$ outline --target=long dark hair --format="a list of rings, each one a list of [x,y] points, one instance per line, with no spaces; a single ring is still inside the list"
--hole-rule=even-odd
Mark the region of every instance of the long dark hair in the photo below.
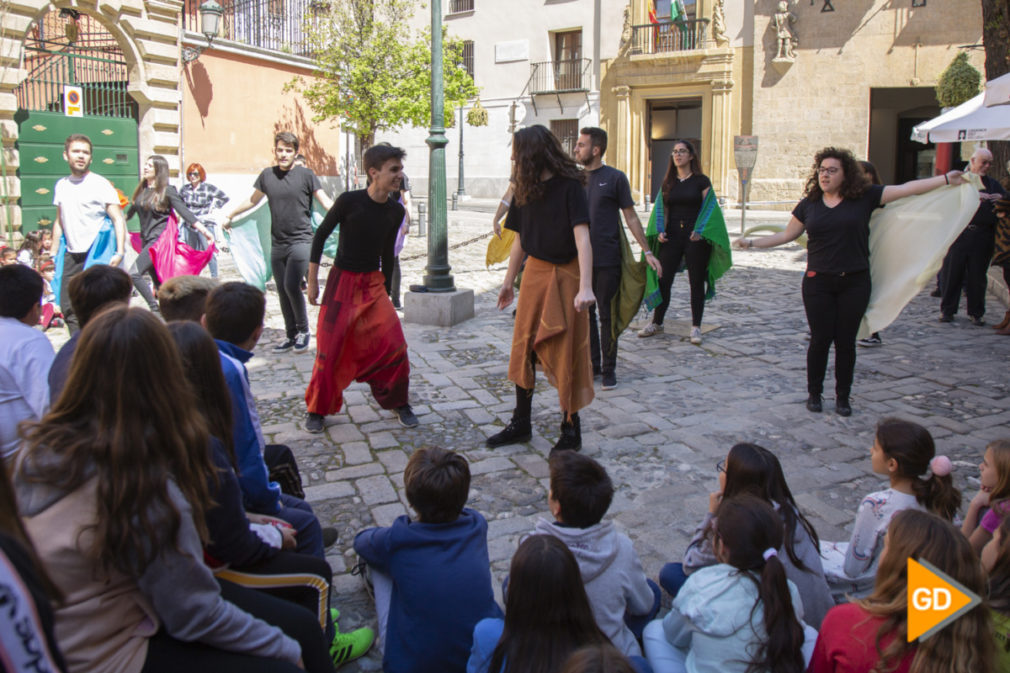
[[[844,199],[857,199],[861,197],[871,182],[850,150],[833,147],[827,147],[818,152],[815,156],[811,174],[807,181],[804,194],[807,199],[816,200],[823,197],[823,192],[819,183],[819,171],[822,161],[830,158],[840,160],[844,177],[839,193]]]
[[[778,514],[784,524],[784,546],[790,560],[795,567],[801,570],[809,570],[796,553],[794,542],[797,526],[801,526],[809,537],[815,549],[819,547],[819,538],[813,526],[800,511],[786,482],[780,462],[774,454],[760,446],[748,443],[739,443],[731,448],[726,462],[723,498],[731,498],[738,495],[749,494],[760,498],[769,504],[778,505]]]
[[[207,426],[185,381],[181,359],[165,325],[148,310],[118,306],[101,312],[90,320],[81,333],[65,388],[49,412],[37,423],[23,425],[24,457],[18,479],[43,483],[70,493],[96,477],[96,522],[91,528],[95,536],[91,555],[102,567],[138,577],[163,550],[176,545],[182,517],[169,496],[169,481],[173,479],[192,509],[192,519],[203,540],[208,539],[204,513],[210,504],[206,477],[213,469],[209,452]]]
[[[516,131],[513,137],[513,149],[515,160],[515,168],[514,173],[515,187],[513,200],[516,205],[524,205],[541,198],[544,188],[540,176],[545,170],[556,176],[573,178],[583,181],[585,176],[572,158],[566,154],[556,136],[542,125],[535,125]]]
[[[41,582],[46,593],[50,598],[58,601],[62,600],[62,594],[48,575],[25,528],[19,513],[12,483],[4,460],[0,460],[0,533],[7,535],[20,545],[26,554]]]
[[[218,348],[209,333],[197,323],[190,321],[176,321],[166,325],[180,353],[186,377],[194,393],[197,404],[207,423],[210,434],[222,442],[236,471],[238,466],[234,449],[231,398],[222,370]]]
[[[855,602],[870,615],[884,618],[875,638],[878,661],[870,673],[887,673],[895,670],[911,648],[916,648],[910,669],[911,673],[970,673],[995,670],[993,658],[993,641],[989,612],[985,607],[979,606],[963,615],[927,639],[914,644],[907,641],[908,586],[907,567],[909,558],[927,561],[976,594],[981,595],[985,590],[984,572],[967,539],[950,523],[933,514],[907,508],[895,514],[888,527],[886,549],[878,566],[873,594]],[[890,641],[886,647],[880,648],[884,640]]]
[[[684,145],[688,150],[690,154],[690,170],[693,175],[703,175],[701,163],[694,146],[687,139],[678,139],[674,141],[673,149],[680,145]],[[661,191],[665,200],[665,198],[678,180],[678,176],[677,169],[671,152],[668,162],[668,166],[661,187]]]
[[[142,177],[133,194],[133,202],[136,206],[158,211],[167,211],[169,206],[167,195],[169,176],[169,167],[167,161],[163,156],[155,154],[148,157],[155,167],[155,187],[145,194],[144,191],[147,187],[147,180]]]
[[[928,430],[919,424],[896,418],[891,417],[880,420],[876,430],[876,439],[888,459],[896,459],[898,475],[909,479],[917,501],[930,511],[951,522],[962,501],[960,490],[954,487],[952,477],[948,474],[942,476],[932,473],[925,479],[921,477],[930,469],[930,464],[935,455],[935,444]]]
[[[859,164],[871,184],[876,185],[880,185],[882,183],[877,170],[873,164],[869,161],[861,160]]]
[[[716,534],[729,557],[724,561],[756,583],[763,614],[766,639],[758,643],[748,667],[748,673],[767,671],[771,673],[803,673],[805,666],[801,649],[804,642],[804,632],[795,612],[784,567],[777,555],[764,556],[767,550],[776,550],[782,546],[783,531],[780,518],[768,503],[751,495],[742,495],[722,500],[717,511]]]
[[[574,651],[582,646],[608,644],[608,640],[597,625],[589,604],[577,561],[564,543],[550,535],[532,535],[523,541],[512,558],[507,595],[505,599],[505,616],[503,633],[491,657],[489,671],[508,673],[556,673]]]

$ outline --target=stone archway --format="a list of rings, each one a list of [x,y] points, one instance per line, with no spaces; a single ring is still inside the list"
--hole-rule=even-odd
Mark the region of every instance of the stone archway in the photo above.
[[[5,206],[16,206],[21,188],[17,173],[20,158],[14,148],[18,137],[18,126],[14,119],[19,104],[13,90],[28,76],[24,67],[24,40],[31,26],[52,9],[66,8],[87,14],[100,23],[115,39],[122,51],[129,70],[129,93],[137,103],[139,147],[142,154],[158,153],[166,156],[174,173],[177,169],[180,145],[179,42],[178,22],[182,6],[181,0],[110,0],[106,2],[47,2],[43,0],[23,0],[0,11],[0,134],[3,146],[4,189],[0,194]],[[0,210],[0,222],[6,231],[9,217],[19,227],[21,222],[20,208],[3,206]]]

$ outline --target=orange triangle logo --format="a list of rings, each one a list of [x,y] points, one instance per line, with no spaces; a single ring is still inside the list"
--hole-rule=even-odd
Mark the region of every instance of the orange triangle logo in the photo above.
[[[918,639],[925,640],[982,602],[980,597],[926,561],[919,561],[909,558],[907,568],[907,609],[908,643]]]

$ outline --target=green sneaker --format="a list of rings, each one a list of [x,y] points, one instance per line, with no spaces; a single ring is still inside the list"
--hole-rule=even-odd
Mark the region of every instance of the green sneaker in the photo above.
[[[375,635],[372,629],[365,627],[345,634],[337,633],[334,637],[330,648],[330,652],[335,668],[340,668],[343,664],[361,657],[368,652],[375,639]]]
[[[331,607],[329,611],[332,623],[336,624],[339,618],[340,614],[339,609]]]

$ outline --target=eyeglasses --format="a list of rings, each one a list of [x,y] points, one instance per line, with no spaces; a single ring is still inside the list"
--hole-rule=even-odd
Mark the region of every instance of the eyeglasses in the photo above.
[[[199,172],[194,172],[187,173],[188,177],[198,177],[200,176]]]
[[[838,167],[818,167],[818,173],[822,175],[834,175],[840,172],[841,169]]]
[[[722,459],[716,463],[716,466],[717,472],[724,473],[726,470],[725,463],[725,459]]]
[[[674,149],[671,154],[678,155],[689,155],[690,151],[686,149]]]

